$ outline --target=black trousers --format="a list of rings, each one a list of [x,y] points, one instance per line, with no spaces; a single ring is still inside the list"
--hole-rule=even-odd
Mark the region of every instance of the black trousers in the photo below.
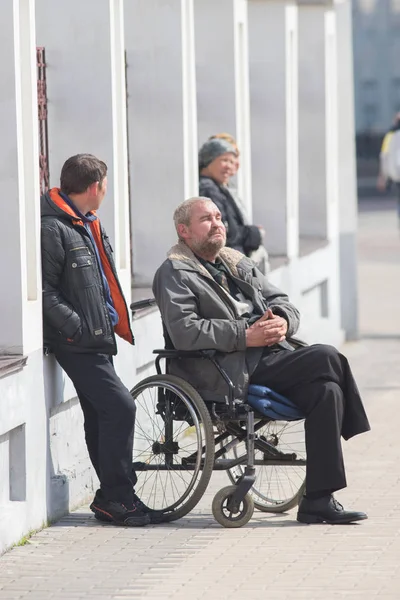
[[[132,501],[134,478],[132,471],[132,462],[133,442],[136,408],[129,390],[125,387],[116,373],[110,356],[102,354],[84,354],[61,351],[55,351],[55,357],[74,384],[84,415],[84,426],[86,443],[91,461],[100,481],[100,486],[105,498],[129,505]]]
[[[313,345],[293,350],[265,350],[261,359],[250,378],[251,383],[267,386],[284,395],[299,407],[306,416],[305,425],[305,433],[307,457],[306,480],[306,492],[311,493],[326,491],[332,492],[346,487],[346,480],[341,443],[341,438],[348,439],[363,432],[368,431],[370,427],[357,386],[346,358],[333,347],[326,345]]]

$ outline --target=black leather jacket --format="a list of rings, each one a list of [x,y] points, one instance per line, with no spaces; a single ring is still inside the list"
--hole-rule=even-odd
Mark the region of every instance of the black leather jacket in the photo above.
[[[226,187],[217,184],[213,179],[204,176],[200,176],[199,185],[199,195],[209,198],[216,204],[219,209],[227,231],[227,238],[226,245],[239,251],[248,256],[253,251],[258,249],[262,241],[262,237],[259,228],[253,225],[245,225],[243,219],[242,213],[237,206],[235,201]]]
[[[83,225],[77,223],[77,219],[63,211],[51,198],[48,193],[41,197],[41,236],[42,258],[44,344],[48,349],[55,350],[60,347],[74,352],[116,354],[117,348],[114,330],[107,306],[102,277],[92,240]],[[118,280],[113,258],[111,245],[103,227],[101,227],[101,237],[107,259],[117,283],[122,300],[123,296]],[[134,344],[129,322],[129,315],[125,300],[121,304],[126,312],[123,316],[127,335],[123,337]]]

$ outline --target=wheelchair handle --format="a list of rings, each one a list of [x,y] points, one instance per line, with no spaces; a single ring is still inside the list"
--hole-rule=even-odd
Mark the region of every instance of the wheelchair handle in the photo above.
[[[187,351],[172,349],[155,349],[152,353],[158,355],[162,358],[205,358],[210,359],[214,357],[217,351],[213,349],[200,350],[196,351]]]
[[[134,302],[130,304],[130,308],[134,313],[138,310],[144,309],[156,305],[156,301],[155,298],[148,298],[146,299]]]

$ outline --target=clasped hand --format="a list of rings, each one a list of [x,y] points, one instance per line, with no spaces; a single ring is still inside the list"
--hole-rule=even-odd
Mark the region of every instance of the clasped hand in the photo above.
[[[256,347],[271,346],[284,340],[285,340],[288,325],[286,320],[278,315],[274,315],[269,308],[260,319],[259,319],[246,330],[246,343],[247,347]]]

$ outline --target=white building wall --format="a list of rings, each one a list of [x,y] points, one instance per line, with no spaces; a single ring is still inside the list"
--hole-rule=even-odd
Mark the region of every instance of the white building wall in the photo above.
[[[333,95],[336,65],[335,34],[335,17],[330,2],[298,2],[298,8],[290,0],[251,0],[250,6],[243,0],[193,0],[107,0],[61,3],[45,0],[35,0],[7,0],[0,5],[0,22],[4,24],[0,47],[4,55],[21,58],[7,64],[0,93],[0,116],[7,141],[0,150],[0,184],[3,198],[7,198],[8,224],[0,241],[0,277],[7,282],[8,302],[2,294],[0,316],[5,349],[27,354],[27,367],[0,380],[0,508],[7,517],[0,523],[0,551],[32,529],[90,498],[96,482],[85,448],[81,410],[72,384],[51,357],[42,358],[39,235],[38,163],[34,71],[35,42],[46,47],[51,185],[57,185],[61,167],[66,157],[79,152],[93,152],[109,165],[109,191],[100,215],[113,241],[124,289],[130,300],[130,223],[136,285],[148,285],[175,236],[172,225],[172,211],[178,203],[197,189],[197,143],[220,130],[236,134],[244,157],[243,172],[264,191],[270,205],[256,198],[253,206],[246,177],[242,181],[250,210],[282,231],[284,260],[271,272],[271,281],[287,292],[304,315],[300,335],[310,342],[342,343],[343,332],[340,326],[337,193],[352,177],[352,165],[337,164],[337,153],[346,140],[342,130],[337,141],[325,115],[335,122],[337,108],[343,120],[351,106],[342,86],[347,86],[348,73],[339,72],[339,96],[326,100],[327,89]],[[152,350],[162,344],[161,322],[156,310],[134,320],[135,348],[121,341],[115,367],[128,388],[154,371]],[[305,195],[299,207],[322,225],[317,232],[324,244],[304,244],[304,232],[311,236],[315,231],[298,229],[297,156],[307,150],[310,140],[303,133],[297,146],[297,113],[300,124],[312,126],[312,141],[321,152],[321,169],[316,180],[308,179],[321,193]],[[262,171],[259,148],[273,159],[273,148],[261,138],[273,130],[275,121],[281,124],[274,133],[282,138],[273,193],[270,179]],[[263,19],[274,14],[277,36],[262,35],[272,25],[266,20],[265,29],[252,19],[252,5],[261,4]],[[297,103],[297,35],[301,76],[305,73],[312,85]],[[248,71],[261,76],[263,85],[248,84]],[[253,136],[252,154],[257,153],[252,173],[249,147]],[[306,96],[316,112],[314,121],[305,100]],[[267,57],[276,56],[275,72]],[[128,97],[126,105],[125,49]],[[321,52],[319,63],[312,53]],[[272,213],[277,202],[282,210]]]
[[[92,3],[78,0],[71,0],[67,3],[56,3],[49,0],[36,0],[37,44],[46,48],[48,113],[50,186],[59,186],[59,176],[64,161],[70,156],[80,153],[92,153],[108,164],[108,197],[101,209],[101,216],[105,220],[113,246],[115,245],[115,220],[114,201],[119,182],[115,185],[115,177],[113,143],[113,93],[110,16],[110,0],[98,0],[95,10]]]
[[[223,132],[231,134],[236,140],[241,153],[241,167],[237,176],[237,189],[250,220],[252,216],[251,144],[248,47],[248,0],[194,0],[197,92],[198,136],[200,146],[212,135]]]
[[[2,183],[3,211],[9,225],[5,227],[0,242],[0,252],[8,259],[0,264],[0,274],[2,281],[9,281],[8,293],[1,296],[0,308],[4,321],[0,343],[0,351],[5,349],[12,353],[30,352],[36,349],[41,333],[37,317],[41,312],[39,240],[37,229],[39,218],[38,202],[34,200],[34,192],[39,187],[37,106],[33,102],[36,98],[35,35],[34,4],[31,0],[24,2],[18,0],[13,3],[7,2],[4,6],[3,28],[1,47],[4,56],[9,58],[3,62],[2,73],[4,79],[0,92],[2,130],[5,140],[0,151],[1,160],[0,177]],[[9,282],[10,271],[14,274]]]
[[[155,271],[165,258],[167,249],[177,240],[172,220],[172,212],[185,198],[196,195],[198,191],[196,106],[196,92],[194,62],[194,45],[193,4],[187,0],[131,0],[125,3],[125,26],[127,73],[131,216],[134,286],[150,286]]]
[[[0,508],[2,515],[0,522],[0,551],[17,540],[31,528],[40,527],[46,522],[46,459],[47,425],[42,368],[41,299],[39,237],[39,177],[35,31],[34,0],[16,0],[3,3],[0,8],[0,21],[2,25],[0,52],[3,57],[2,70],[3,81],[0,90],[0,106],[2,141],[0,152],[0,181],[2,202],[3,226],[0,238],[0,275],[2,283],[0,306],[1,332],[0,353],[25,355],[28,365],[21,370],[0,378]]]
[[[2,350],[10,348],[11,352],[22,353],[22,304],[23,300],[22,281],[22,264],[23,252],[21,246],[21,227],[20,223],[21,203],[18,184],[19,178],[17,119],[16,75],[15,70],[18,58],[14,29],[13,2],[8,2],[2,9],[2,16],[3,30],[0,40],[1,55],[10,57],[9,61],[4,63],[2,69],[3,84],[0,88],[0,109],[1,128],[7,143],[0,146],[0,177],[2,193],[2,211],[7,208],[9,227],[4,228],[0,241],[1,256],[7,256],[7,262],[3,259],[0,263],[0,274],[2,282],[10,279],[7,295],[1,294],[0,305],[2,317],[2,329],[1,344]],[[14,274],[11,279],[9,275],[10,272]]]
[[[249,30],[251,137],[253,194],[253,214],[254,222],[263,226],[266,232],[265,242],[271,256],[278,256],[292,258],[298,256],[299,236],[298,211],[299,196],[298,183],[298,112],[299,108],[297,72],[298,56],[298,11],[294,1],[284,2],[280,0],[249,0]]]
[[[322,239],[327,239],[327,151],[326,74],[326,36],[325,25],[326,7],[322,1],[314,5],[306,2],[299,5],[299,142],[300,149],[299,174],[299,191],[300,195],[299,216],[300,235],[304,237]]]
[[[7,547],[16,542],[31,529],[41,528],[47,521],[47,505],[48,457],[47,453],[48,429],[44,391],[42,353],[40,349],[28,354],[27,366],[22,370],[0,379],[0,505],[2,516],[0,523],[0,553]]]
[[[341,297],[341,324],[346,333],[347,339],[356,339],[358,335],[358,307],[356,238],[357,226],[357,188],[355,158],[354,78],[352,40],[352,8],[350,2],[340,2],[335,6],[337,23],[338,99],[338,187],[339,219],[339,241],[340,261],[339,265]]]

